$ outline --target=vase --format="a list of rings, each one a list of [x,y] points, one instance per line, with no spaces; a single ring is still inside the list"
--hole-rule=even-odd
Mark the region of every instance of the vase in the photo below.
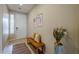
[[[63,54],[64,48],[64,46],[62,45],[55,45],[55,54]]]
[[[59,54],[63,53],[63,44],[59,41],[62,39],[56,39],[55,46],[55,53],[57,54]]]

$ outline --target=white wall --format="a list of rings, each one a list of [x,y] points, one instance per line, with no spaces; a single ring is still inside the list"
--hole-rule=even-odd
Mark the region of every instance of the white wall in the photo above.
[[[79,42],[78,44],[79,40],[79,25],[78,27],[79,23],[79,5],[38,5],[34,8],[33,8],[31,12],[29,13],[28,18],[28,36],[30,36],[33,32],[40,33],[42,36],[43,43],[44,41],[46,45],[46,53],[54,53],[54,44],[55,38],[53,36],[53,29],[57,27],[63,26],[65,28],[69,31],[69,35],[71,39],[62,40],[64,41],[64,45],[65,51],[64,49],[65,52],[63,53],[79,53]],[[34,27],[33,20],[35,16],[36,18],[36,15],[40,14],[38,13],[43,13],[43,25],[40,27]]]
[[[8,9],[6,5],[3,5],[3,34],[2,43],[2,47],[3,49],[6,44],[7,38],[8,40],[9,30],[9,14]]]
[[[2,9],[2,5],[0,5],[0,53],[2,53],[2,14],[3,16]]]

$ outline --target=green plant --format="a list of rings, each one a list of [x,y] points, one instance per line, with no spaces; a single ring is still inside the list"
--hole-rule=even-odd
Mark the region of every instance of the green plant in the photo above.
[[[54,37],[55,39],[60,41],[63,36],[64,36],[64,32],[66,32],[66,29],[65,29],[61,27],[62,28],[55,28],[53,32]]]

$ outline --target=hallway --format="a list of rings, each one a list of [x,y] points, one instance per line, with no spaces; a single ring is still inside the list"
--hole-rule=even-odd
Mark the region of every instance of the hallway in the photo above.
[[[79,59],[79,0],[0,0],[0,59]]]
[[[28,45],[28,47],[31,52],[32,53],[36,51],[38,54],[42,53],[40,54],[79,54],[79,5],[75,4],[77,5],[71,4],[73,5],[66,4],[68,5],[62,4],[64,5],[59,4],[61,5],[55,4],[21,4],[23,5],[17,4],[2,4],[4,5],[0,5],[1,19],[1,29],[0,27],[2,39],[0,42],[1,42],[0,47],[1,47],[0,49],[2,48],[4,54],[8,54],[6,53],[12,54],[12,52],[14,48],[12,47],[17,46],[19,46],[17,47],[21,46],[21,47],[25,49],[20,49],[24,51],[26,50],[25,45],[26,44],[26,48]],[[21,43],[26,43],[24,44],[20,45],[16,45]],[[15,51],[19,50],[17,49],[19,48],[15,47]],[[35,51],[31,51],[34,50],[35,50]]]

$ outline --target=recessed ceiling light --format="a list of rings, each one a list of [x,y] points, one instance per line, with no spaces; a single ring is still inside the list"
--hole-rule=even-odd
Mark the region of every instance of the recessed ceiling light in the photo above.
[[[24,4],[19,4],[18,9],[21,10],[22,9],[22,5]]]
[[[24,4],[19,4],[21,6]]]

